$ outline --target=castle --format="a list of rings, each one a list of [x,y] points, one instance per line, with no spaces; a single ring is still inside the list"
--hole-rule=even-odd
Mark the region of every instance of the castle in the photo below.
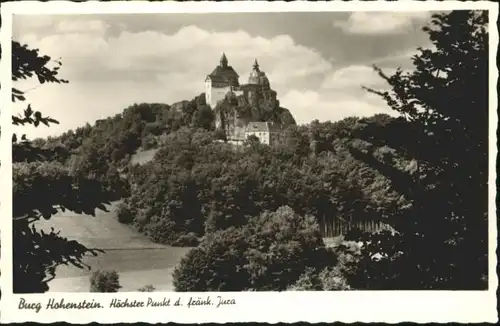
[[[206,102],[212,109],[216,108],[218,102],[224,99],[229,94],[236,97],[243,96],[251,107],[255,107],[259,105],[259,101],[264,97],[274,107],[279,106],[279,102],[276,97],[276,92],[271,89],[269,80],[264,71],[261,71],[256,58],[253,67],[248,78],[248,83],[244,84],[239,84],[239,76],[232,66],[228,65],[228,59],[223,52],[219,65],[205,78],[205,96]],[[271,145],[277,138],[280,132],[272,123],[265,121],[247,121],[242,123],[241,119],[235,118],[236,122],[225,123],[221,116],[216,115],[216,128],[225,130],[228,140],[234,142],[238,143],[243,141],[251,135],[256,136],[262,143]]]
[[[265,72],[260,71],[258,63],[256,59],[252,71],[249,76],[247,84],[239,85],[239,76],[232,66],[228,66],[228,60],[224,52],[223,53],[218,66],[205,78],[205,91],[206,103],[215,108],[216,104],[225,97],[228,92],[232,92],[236,95],[242,95],[245,91],[250,92],[255,91],[259,88],[270,90],[270,84]]]

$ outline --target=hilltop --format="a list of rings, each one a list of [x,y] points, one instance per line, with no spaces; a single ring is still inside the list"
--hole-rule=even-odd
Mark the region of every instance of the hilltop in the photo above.
[[[261,70],[256,58],[246,83],[240,84],[238,73],[229,64],[226,56],[223,52],[219,65],[205,78],[205,99],[207,104],[215,110],[215,128],[223,133],[228,140],[239,143],[243,142],[251,135],[256,136],[262,143],[271,144],[277,138],[270,136],[269,125],[274,130],[281,133],[286,127],[296,124],[295,120],[288,110],[280,106],[276,91],[272,89],[270,81],[265,72]],[[266,122],[268,126],[264,129],[248,129],[257,125],[261,122]]]

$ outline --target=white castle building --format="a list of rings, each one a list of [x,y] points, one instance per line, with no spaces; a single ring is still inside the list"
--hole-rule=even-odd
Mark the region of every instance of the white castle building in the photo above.
[[[205,95],[206,103],[214,110],[217,103],[225,98],[226,94],[231,93],[236,96],[244,95],[252,105],[256,105],[260,95],[265,94],[268,101],[274,102],[274,105],[279,106],[279,102],[275,91],[271,89],[269,80],[264,72],[260,70],[257,60],[255,60],[252,71],[250,72],[247,84],[239,84],[239,74],[228,64],[228,60],[225,54],[223,53],[220,60],[220,64],[205,78]],[[242,124],[242,121],[234,122],[229,126],[224,127],[220,118],[216,116],[216,128],[224,128],[228,141],[236,144],[241,143],[251,136],[257,137],[261,143],[269,145],[276,143],[279,139],[281,132],[274,127],[270,122],[256,121],[252,121]]]
[[[228,64],[228,60],[225,54],[223,53],[220,60],[220,64],[205,78],[205,92],[206,102],[213,110],[218,102],[223,99],[227,93],[231,91],[236,95],[240,95],[257,90],[258,89],[270,90],[270,84],[265,72],[260,71],[258,63],[256,59],[252,71],[249,76],[247,84],[239,85],[239,76],[235,70],[230,66]]]

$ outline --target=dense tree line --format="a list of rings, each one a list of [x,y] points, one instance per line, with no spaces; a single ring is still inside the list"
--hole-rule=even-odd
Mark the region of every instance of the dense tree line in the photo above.
[[[151,162],[130,169],[131,196],[125,200],[125,206],[119,211],[123,221],[135,224],[139,230],[148,233],[154,241],[172,244],[178,243],[178,238],[183,236],[200,237],[207,233],[226,228],[245,225],[248,219],[265,211],[274,211],[282,206],[290,206],[297,214],[314,216],[321,225],[338,218],[353,221],[370,218],[382,220],[400,210],[407,204],[404,197],[392,190],[390,181],[367,164],[355,159],[347,150],[357,142],[346,136],[352,127],[342,121],[337,123],[315,123],[306,127],[290,127],[290,138],[284,146],[271,147],[255,143],[250,143],[236,150],[231,146],[217,141],[215,133],[197,129],[184,128],[169,135]],[[370,119],[349,119],[355,127],[366,128],[375,122]],[[313,142],[331,150],[313,150],[309,144]],[[308,142],[303,142],[296,138],[305,138]]]
[[[124,177],[132,156],[138,151],[150,149],[158,146],[163,136],[177,130],[183,126],[199,127],[209,130],[213,129],[214,118],[210,108],[206,105],[203,94],[190,101],[185,101],[170,105],[154,103],[135,104],[127,108],[121,113],[105,119],[97,120],[94,125],[87,124],[74,130],[70,130],[56,137],[40,138],[32,140],[28,148],[23,147],[23,143],[16,145],[16,154],[20,161],[38,160],[37,152],[46,153],[45,161],[60,162],[72,175],[89,177],[102,183],[108,192],[113,193],[113,200],[119,199],[128,194],[128,183]]]
[[[297,289],[312,290],[316,289],[337,290],[346,288],[346,283],[340,274],[334,275],[330,268],[336,264],[336,254],[326,249],[313,216],[302,216],[295,213],[289,206],[279,207],[275,212],[264,212],[260,215],[250,218],[243,227],[231,227],[210,233],[198,248],[191,250],[174,272],[174,285],[177,291],[243,291],[256,290],[279,291],[293,287]],[[305,279],[317,274],[316,272],[331,274],[322,277],[326,282],[312,282],[306,285]]]
[[[375,145],[357,138],[353,135],[360,130],[381,127],[388,123],[401,120],[382,115],[378,115],[371,118],[350,118],[334,123],[323,123],[315,122],[305,126],[291,126],[286,132],[284,145],[271,147],[254,142],[249,142],[239,148],[217,141],[216,133],[199,129],[183,128],[169,135],[152,160],[144,165],[132,167],[129,171],[131,194],[120,208],[118,216],[122,222],[132,224],[141,232],[148,234],[153,241],[169,244],[193,246],[201,240],[200,248],[205,247],[214,234],[227,235],[249,227],[256,217],[276,212],[285,207],[289,209],[284,216],[309,216],[315,222],[307,227],[315,235],[312,240],[322,244],[320,226],[339,219],[351,222],[367,219],[385,220],[412,205],[401,193],[394,191],[391,180],[365,162],[356,158],[350,151],[355,148],[366,152]],[[325,256],[318,260],[333,262],[330,266],[306,266],[288,279],[288,285],[308,289],[336,289],[348,287],[346,277],[338,271],[336,257],[342,253],[325,252]],[[285,284],[250,285],[237,278],[232,285],[210,285],[205,289],[286,289]],[[197,249],[198,253],[193,253],[185,260],[181,269],[187,273],[192,269],[199,269],[188,265],[205,257],[203,264],[211,264],[206,259],[223,259],[212,254],[201,253],[202,249]],[[194,275],[188,280],[183,280],[183,272],[178,271],[179,289],[199,289],[200,285],[189,283],[194,281]],[[375,151],[381,155],[393,152],[382,146]],[[217,277],[215,271],[207,272],[213,277]],[[247,264],[246,258],[242,258],[242,267]],[[248,243],[246,251],[256,244]],[[305,286],[314,280],[314,285]],[[228,264],[236,268],[240,265]],[[233,288],[240,283],[241,288]],[[243,239],[252,240],[246,235]]]
[[[84,174],[106,175],[107,171],[102,169],[109,167],[120,170],[127,166],[131,157],[138,149],[148,149],[157,146],[162,135],[168,134],[184,126],[188,126],[196,128],[213,129],[214,119],[212,112],[205,102],[204,94],[202,94],[189,101],[183,101],[172,105],[153,103],[134,104],[127,108],[121,113],[105,119],[97,120],[94,125],[87,124],[74,130],[70,130],[57,137],[39,138],[32,141],[37,147],[54,153],[52,159],[78,167]],[[108,164],[104,164],[98,160],[106,160]]]

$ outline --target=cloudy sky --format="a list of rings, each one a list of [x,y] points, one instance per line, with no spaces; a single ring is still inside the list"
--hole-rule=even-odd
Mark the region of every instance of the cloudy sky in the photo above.
[[[132,103],[155,102],[171,104],[180,100],[189,100],[204,91],[204,79],[217,65],[222,52],[226,52],[229,62],[240,75],[240,82],[246,82],[255,57],[268,76],[282,105],[291,111],[298,123],[307,123],[314,119],[335,121],[348,116],[365,116],[380,112],[391,113],[380,99],[363,91],[361,85],[382,88],[386,87],[370,68],[373,63],[389,71],[399,67],[411,68],[411,57],[419,46],[429,46],[428,38],[420,29],[429,21],[429,12],[362,12],[322,13],[268,13],[210,14],[60,15],[14,16],[13,38],[38,49],[45,54],[62,60],[61,77],[69,80],[70,84],[37,86],[35,81],[16,85],[19,89],[28,90],[27,98],[34,108],[59,120],[61,125],[24,130],[31,137],[54,135],[120,112]]]

